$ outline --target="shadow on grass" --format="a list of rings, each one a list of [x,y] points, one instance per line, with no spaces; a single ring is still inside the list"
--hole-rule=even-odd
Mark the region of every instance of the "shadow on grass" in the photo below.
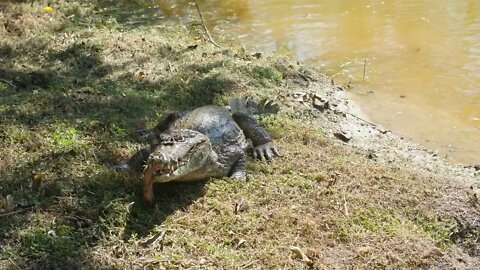
[[[0,241],[3,251],[0,261],[10,258],[20,267],[29,267],[35,269],[68,269],[83,268],[91,264],[91,268],[96,268],[95,261],[90,261],[92,249],[100,241],[128,243],[132,238],[136,239],[148,235],[155,226],[160,226],[170,214],[184,209],[198,198],[204,195],[204,182],[183,184],[177,183],[158,184],[154,186],[157,200],[154,208],[144,207],[141,201],[141,189],[136,175],[120,174],[108,169],[98,174],[86,177],[67,177],[60,174],[39,187],[35,187],[35,181],[27,180],[36,176],[16,175],[16,180],[2,181],[2,189],[8,189],[10,195],[19,200],[17,208],[34,206],[24,212],[3,217],[0,221]],[[53,165],[48,167],[53,171],[79,157],[74,151],[47,157]]]
[[[79,43],[71,46],[62,51],[51,52],[40,68],[28,70],[9,66],[0,68],[0,77],[12,83],[2,90],[0,101],[4,105],[0,111],[0,127],[6,130],[11,127],[28,129],[29,133],[25,140],[36,140],[37,132],[42,135],[72,127],[89,142],[84,145],[61,146],[66,143],[60,137],[60,145],[53,139],[50,144],[38,144],[34,147],[27,147],[31,142],[20,141],[7,132],[0,132],[0,145],[5,148],[12,147],[12,151],[24,151],[15,162],[0,166],[0,199],[13,198],[13,211],[26,206],[35,205],[17,214],[6,215],[0,219],[0,245],[2,249],[0,261],[14,261],[19,268],[53,269],[96,268],[93,262],[88,261],[89,253],[101,241],[126,241],[148,235],[154,226],[161,225],[170,214],[184,209],[202,195],[204,183],[155,185],[157,204],[153,210],[145,209],[140,202],[141,194],[140,176],[115,172],[110,166],[119,161],[119,155],[112,150],[112,143],[119,145],[136,142],[132,134],[135,129],[142,128],[142,119],[154,119],[167,110],[184,110],[212,103],[219,95],[223,95],[236,88],[236,82],[215,74],[207,75],[212,68],[212,64],[184,66],[177,74],[157,82],[139,80],[135,74],[126,73],[116,81],[107,76],[118,68],[105,64],[99,54],[103,47]],[[1,59],[2,64],[12,60],[17,49],[10,48],[14,50]],[[193,72],[206,75],[195,77],[183,84],[182,77],[187,77]]]
[[[134,235],[139,237],[143,237],[149,234],[154,226],[157,226],[162,224],[168,216],[177,211],[185,211],[188,206],[192,204],[195,200],[204,195],[204,186],[205,182],[196,182],[192,183],[158,183],[154,185],[155,199],[156,197],[155,205],[149,208],[144,205],[140,200],[141,194],[137,193],[137,199],[131,208],[129,217],[123,239],[126,241]]]

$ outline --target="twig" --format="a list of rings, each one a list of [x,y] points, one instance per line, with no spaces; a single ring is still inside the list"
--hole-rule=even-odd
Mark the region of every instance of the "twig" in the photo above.
[[[366,75],[366,68],[367,62],[367,58],[364,59],[363,74],[363,79],[365,79]]]
[[[244,264],[239,266],[240,269],[248,269],[254,264],[258,262],[258,260],[252,260],[250,261],[249,261]]]
[[[163,240],[165,236],[166,232],[165,230],[158,233],[151,238],[144,242],[140,243],[141,246],[145,248],[155,243],[161,241],[159,242],[163,241]]]
[[[16,88],[16,85],[15,85],[11,82],[7,80],[0,78],[0,81],[4,82],[15,88]]]
[[[8,216],[17,214],[22,213],[27,211],[35,205],[30,205],[30,206],[14,211],[3,213],[0,214],[0,218],[2,217],[6,217]]]
[[[211,42],[215,47],[220,48],[221,48],[213,39],[210,34],[208,29],[205,24],[203,17],[199,8],[199,6],[197,0],[195,0],[195,5],[198,13],[201,20],[201,22],[206,34],[208,37],[209,42]]]
[[[21,268],[20,268],[10,257],[9,260],[17,269],[23,269]]]
[[[375,127],[377,127],[377,125],[371,122],[364,119],[353,114],[348,112],[345,112],[345,114],[347,114],[359,120],[371,125]]]
[[[346,191],[344,191],[343,198],[344,204],[344,208],[345,214],[348,218],[349,214],[346,198],[346,194],[345,196]]]

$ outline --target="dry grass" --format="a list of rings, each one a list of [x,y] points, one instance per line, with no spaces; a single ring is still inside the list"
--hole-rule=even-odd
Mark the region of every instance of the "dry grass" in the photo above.
[[[112,165],[130,155],[141,146],[131,134],[135,129],[153,125],[158,116],[168,110],[180,110],[208,104],[223,104],[229,96],[253,94],[284,101],[291,93],[308,85],[299,72],[306,72],[306,68],[278,58],[257,58],[242,50],[228,49],[217,50],[182,27],[151,28],[146,26],[127,31],[122,26],[94,12],[94,5],[63,0],[62,6],[51,13],[45,13],[39,5],[3,4],[0,16],[0,79],[0,213],[21,212],[2,217],[0,221],[0,269],[93,268],[213,268],[283,269],[386,268],[476,268],[478,264],[478,227],[462,228],[453,217],[471,221],[479,212],[470,190],[445,176],[408,171],[401,164],[381,165],[326,137],[314,124],[317,119],[306,109],[289,106],[280,114],[263,118],[262,123],[273,135],[284,156],[273,163],[249,161],[249,182],[240,183],[227,179],[212,180],[204,183],[156,185],[157,207],[152,210],[144,209],[139,202],[140,190],[138,175],[119,174],[111,169]],[[309,258],[305,262],[291,251],[292,246],[298,247]],[[154,236],[160,237],[150,245],[143,244]]]

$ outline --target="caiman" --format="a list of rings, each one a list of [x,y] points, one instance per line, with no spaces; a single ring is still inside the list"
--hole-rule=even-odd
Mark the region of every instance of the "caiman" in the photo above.
[[[247,153],[251,153],[254,158],[271,160],[275,157],[280,155],[269,134],[256,120],[252,115],[246,112],[232,112],[227,108],[213,105],[201,107],[189,112],[173,112],[165,115],[155,127],[150,131],[151,145],[139,151],[125,163],[116,168],[125,169],[143,170],[143,198],[146,203],[153,204],[154,199],[153,188],[153,182],[194,181],[227,176],[239,180],[245,181],[247,176],[246,167]]]

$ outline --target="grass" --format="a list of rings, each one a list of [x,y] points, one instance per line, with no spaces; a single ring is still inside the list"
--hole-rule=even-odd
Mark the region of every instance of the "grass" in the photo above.
[[[0,213],[5,214],[0,221],[0,269],[92,268],[96,269],[153,268],[222,268],[295,269],[347,267],[372,268],[430,268],[459,265],[455,254],[470,253],[464,267],[476,263],[478,230],[472,229],[462,234],[454,219],[456,212],[474,213],[475,209],[463,202],[463,188],[452,188],[452,181],[443,176],[408,171],[399,164],[383,165],[366,158],[352,149],[335,142],[314,124],[319,120],[305,108],[290,105],[288,96],[307,87],[303,74],[324,80],[320,72],[277,57],[256,57],[242,49],[215,49],[209,43],[199,40],[196,30],[173,25],[160,29],[145,25],[132,28],[98,12],[94,1],[63,1],[50,12],[44,12],[41,5],[2,3],[0,17],[0,52]],[[156,185],[157,206],[151,210],[144,208],[139,201],[141,192],[139,175],[115,172],[111,167],[144,146],[132,135],[137,128],[153,127],[157,119],[167,111],[189,109],[208,104],[224,105],[228,98],[237,95],[253,95],[277,100],[285,108],[281,113],[264,117],[259,121],[273,136],[284,156],[273,163],[248,160],[249,182],[241,183],[228,179],[217,179],[199,183]],[[313,261],[307,264],[293,255],[289,246],[297,246]],[[145,247],[144,242],[163,232],[165,237]],[[443,255],[424,257],[424,250],[442,250]]]

